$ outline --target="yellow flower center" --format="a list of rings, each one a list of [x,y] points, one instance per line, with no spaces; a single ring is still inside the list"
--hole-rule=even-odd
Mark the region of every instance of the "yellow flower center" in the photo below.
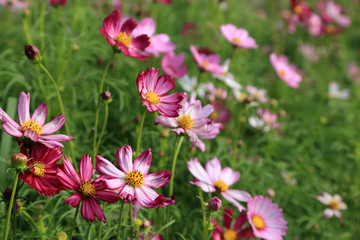
[[[80,186],[79,190],[85,198],[86,197],[94,197],[96,193],[95,187],[92,185],[90,181],[83,181],[81,185]]]
[[[159,103],[160,98],[158,97],[160,96],[155,93],[153,93],[155,92],[151,90],[145,94],[146,98],[147,101],[151,104],[155,104],[155,105]]]
[[[236,37],[233,39],[234,42],[238,44],[242,44],[242,42],[240,38]]]
[[[210,118],[214,120],[218,119],[219,115],[217,112],[213,112],[210,117]]]
[[[226,229],[223,233],[223,240],[235,240],[239,239],[237,237],[237,232],[232,229]]]
[[[300,14],[302,11],[302,7],[298,5],[294,8],[294,12],[297,14]]]
[[[256,228],[260,230],[265,228],[265,223],[264,221],[260,216],[256,215],[252,217],[252,221]]]
[[[329,204],[329,207],[334,210],[339,210],[340,208],[340,202],[334,199],[332,199]]]
[[[179,127],[183,128],[185,130],[191,129],[193,126],[193,118],[192,120],[189,116],[185,115],[180,117],[179,116],[178,121]]]
[[[285,77],[286,73],[286,71],[282,69],[280,71],[280,76]]]
[[[204,60],[203,59],[202,64],[205,68],[207,68],[211,65],[210,64],[208,61]]]
[[[27,121],[23,123],[21,127],[23,131],[25,131],[29,129],[32,131],[36,132],[39,137],[42,134],[43,128],[39,123],[38,121],[34,121],[30,119],[28,120]]]
[[[115,38],[114,40],[118,43],[122,43],[123,44],[127,47],[131,44],[132,38],[131,40],[130,34],[126,34],[125,32],[120,32]]]
[[[36,161],[33,163],[34,167],[33,165],[34,170],[33,175],[40,177],[41,177],[46,173],[45,166],[42,162],[38,161]]]
[[[228,186],[226,183],[221,180],[217,180],[214,185],[216,189],[220,190],[222,192],[227,191],[229,187]]]
[[[132,186],[135,187],[142,187],[145,181],[144,178],[143,174],[140,171],[136,170],[131,170],[133,171],[129,171],[125,177],[125,180],[127,184]]]
[[[329,33],[334,33],[336,28],[332,25],[328,25],[326,28],[326,32]]]

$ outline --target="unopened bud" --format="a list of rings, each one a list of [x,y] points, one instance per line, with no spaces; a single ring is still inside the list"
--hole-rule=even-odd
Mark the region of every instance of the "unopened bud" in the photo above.
[[[64,232],[61,232],[57,233],[56,237],[57,235],[57,240],[66,240],[67,238],[67,234]]]
[[[214,211],[218,211],[221,207],[221,205],[222,201],[217,197],[213,197],[208,203],[208,206],[210,210]]]
[[[141,117],[140,116],[136,116],[134,120],[136,122],[134,123],[139,123],[141,121]]]
[[[3,193],[3,197],[8,201],[10,201],[12,193],[12,188],[6,188]]]
[[[15,204],[16,213],[17,212],[19,212],[22,206],[22,203],[20,201],[16,201]]]
[[[271,198],[273,198],[275,195],[275,191],[273,189],[269,188],[268,190],[267,188],[267,195]]]
[[[112,96],[110,91],[105,91],[101,93],[101,96],[103,100],[107,103],[110,103],[112,100]]]
[[[40,51],[35,46],[31,45],[25,45],[25,54],[28,58],[30,60],[34,62],[38,62],[40,59]]]
[[[143,222],[142,220],[138,218],[138,220],[137,218],[134,222],[135,226],[139,226],[138,227],[142,226]]]
[[[147,219],[145,219],[144,218],[143,223],[141,227],[144,229],[145,229],[151,226],[151,221]]]
[[[23,170],[27,167],[26,164],[28,161],[28,160],[27,156],[21,153],[14,153],[11,158],[11,167],[19,170]]]

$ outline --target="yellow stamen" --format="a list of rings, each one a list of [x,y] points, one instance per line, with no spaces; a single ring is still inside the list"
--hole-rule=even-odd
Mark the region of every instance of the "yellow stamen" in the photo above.
[[[145,181],[144,178],[143,174],[140,171],[136,170],[130,170],[125,177],[125,180],[127,184],[132,186],[135,187],[142,187]]]
[[[286,71],[282,69],[280,71],[280,75],[281,77],[285,77],[286,73]]]
[[[326,25],[326,32],[329,33],[334,33],[336,28],[332,25],[328,25],[327,27]]]
[[[179,116],[178,121],[179,127],[183,128],[185,130],[191,129],[193,126],[193,119],[186,115],[184,115],[180,117]]]
[[[231,229],[226,229],[223,233],[223,240],[236,240],[238,239],[237,234],[237,232],[235,230]]]
[[[155,92],[151,90],[145,94],[146,98],[147,101],[151,104],[155,104],[155,105],[159,103],[160,98],[158,97],[160,96],[155,93],[153,93]]]
[[[23,131],[25,131],[29,129],[32,131],[36,132],[39,137],[42,134],[43,128],[39,123],[38,121],[34,121],[30,119],[28,120],[27,121],[23,123],[21,127]]]
[[[43,163],[39,161],[36,161],[32,164],[36,166],[33,166],[34,170],[33,175],[40,177],[41,177],[46,173],[45,166]]]
[[[229,187],[228,186],[226,183],[221,180],[217,180],[214,185],[216,189],[220,190],[222,192],[227,191]]]
[[[125,32],[120,32],[115,38],[114,40],[118,43],[122,43],[123,44],[127,47],[131,44],[132,38],[131,40],[130,34],[126,34]]]
[[[210,118],[214,120],[218,119],[219,115],[217,112],[213,112],[210,117]]]
[[[86,197],[94,197],[96,193],[95,187],[92,185],[90,181],[83,181],[81,185],[80,186],[79,190],[85,198]]]
[[[242,42],[240,38],[236,37],[232,39],[234,40],[233,41],[238,44],[242,44]]]
[[[252,221],[256,228],[260,230],[265,228],[265,223],[263,219],[264,218],[259,217],[261,216],[256,215],[252,217]]]
[[[297,14],[300,14],[302,11],[302,7],[298,5],[294,8],[294,12]]]
[[[340,208],[340,202],[334,199],[332,199],[329,204],[329,207],[334,210],[339,210]]]
[[[210,66],[210,63],[208,61],[204,60],[202,61],[202,65],[206,68]]]

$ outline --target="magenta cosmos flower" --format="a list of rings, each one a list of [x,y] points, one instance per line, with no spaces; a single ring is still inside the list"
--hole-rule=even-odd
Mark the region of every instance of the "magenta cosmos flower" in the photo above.
[[[224,73],[222,66],[220,64],[220,57],[216,54],[214,54],[207,50],[203,49],[199,49],[199,50],[194,46],[191,45],[190,50],[199,68],[200,68],[211,73],[216,75],[220,75]]]
[[[25,184],[28,184],[30,188],[34,188],[38,191],[40,195],[45,195],[49,197],[59,193],[63,190],[65,190],[64,186],[59,181],[57,177],[57,168],[63,169],[62,164],[56,164],[63,154],[59,146],[53,149],[49,148],[42,144],[36,143],[29,152],[26,149],[23,144],[21,147],[21,152],[27,156],[29,160],[26,165],[29,167],[29,170],[19,174],[19,179],[23,180]]]
[[[238,28],[234,25],[232,24],[224,24],[226,25],[221,25],[220,28],[222,34],[229,42],[235,46],[242,48],[257,48],[258,46],[253,38],[249,36],[248,32],[246,29]]]
[[[330,218],[334,216],[335,216],[339,219],[343,218],[342,217],[341,209],[342,210],[348,209],[347,208],[347,206],[343,201],[340,195],[336,194],[333,196],[325,192],[321,195],[318,195],[317,198],[320,202],[328,206],[324,211],[323,214],[325,218]]]
[[[49,0],[49,3],[54,6],[59,6],[60,5],[65,6],[67,2],[67,0]]]
[[[182,54],[177,55],[173,52],[168,52],[163,58],[161,62],[161,66],[164,72],[168,75],[174,78],[181,78],[185,75],[187,74],[187,67],[184,63],[186,57]]]
[[[278,205],[274,203],[267,197],[260,196],[256,196],[247,202],[247,208],[248,206],[247,214],[249,222],[253,230],[255,237],[257,237],[269,240],[281,240],[286,233],[287,227],[287,222],[283,216],[282,209],[278,207]]]
[[[143,104],[145,104],[149,112],[154,112],[158,111],[163,115],[169,117],[177,117],[179,114],[179,109],[183,107],[180,104],[184,97],[183,93],[177,93],[166,95],[173,89],[175,85],[175,81],[172,80],[172,78],[165,75],[158,77],[159,73],[159,70],[154,68],[148,68],[146,71],[139,74],[136,81]]]
[[[169,170],[164,170],[156,173],[148,174],[151,163],[152,157],[151,149],[149,149],[140,154],[133,164],[132,159],[133,153],[131,147],[129,146],[119,148],[117,152],[117,161],[120,169],[116,168],[111,162],[99,155],[96,156],[97,161],[96,163],[97,169],[102,175],[101,180],[110,190],[119,190],[119,197],[127,203],[136,200],[142,207],[149,208],[157,208],[157,207],[170,205],[175,203],[174,197],[164,197],[153,190],[151,187],[158,188],[162,187],[168,184],[172,175]]]
[[[25,145],[31,144],[31,142],[39,142],[45,145],[50,148],[65,147],[59,142],[69,141],[75,138],[61,134],[45,135],[43,134],[51,134],[57,131],[64,125],[66,117],[61,114],[57,116],[54,120],[44,125],[47,115],[47,105],[44,103],[42,103],[36,108],[31,117],[29,112],[30,102],[30,93],[26,94],[22,91],[19,96],[18,107],[18,114],[19,124],[12,119],[0,108],[0,120],[2,120],[2,125],[5,132],[15,137],[22,138],[21,141],[25,143]]]
[[[245,225],[248,221],[247,216],[245,212],[240,213],[238,217],[237,217],[233,226],[232,227],[233,215],[233,209],[229,208],[226,208],[222,214],[223,218],[223,223],[225,228],[224,229],[219,225],[217,225],[213,232],[212,236],[212,240],[231,240],[242,239],[253,238],[254,236],[252,230],[250,226],[245,226]]]
[[[240,172],[234,171],[228,167],[221,169],[221,165],[219,160],[215,156],[213,159],[206,163],[205,170],[201,165],[196,158],[190,160],[187,164],[189,170],[195,178],[194,181],[190,182],[190,183],[199,187],[205,192],[218,192],[228,201],[238,208],[240,212],[245,209],[238,201],[246,202],[251,199],[251,195],[247,192],[240,190],[230,189],[228,188],[240,179]]]
[[[122,25],[121,22],[121,11],[117,10],[114,10],[111,15],[107,16],[103,22],[103,26],[100,29],[100,33],[105,36],[109,44],[116,47],[116,50],[120,50],[125,56],[129,56],[138,59],[142,61],[146,61],[145,57],[146,58],[152,58],[146,54],[139,52],[143,50],[150,45],[149,37],[145,34],[140,35],[134,38],[131,37],[132,31],[136,28],[137,24],[134,20],[130,18],[126,20]]]
[[[202,108],[200,100],[196,100],[193,96],[189,102],[184,99],[180,104],[184,107],[179,110],[179,116],[174,118],[163,116],[157,116],[155,124],[160,124],[164,126],[174,127],[176,129],[171,129],[178,134],[185,133],[190,137],[190,141],[194,144],[190,149],[191,149],[195,146],[199,147],[201,151],[205,152],[205,144],[199,139],[211,139],[215,138],[220,131],[220,124],[215,123],[211,120],[207,118],[214,110],[213,106],[209,104]]]
[[[274,53],[270,53],[270,61],[272,65],[277,73],[278,77],[282,80],[290,87],[294,88],[298,88],[300,83],[302,79],[301,75],[297,72],[296,67],[293,65],[288,63],[288,60],[286,56],[282,55],[278,56]]]
[[[95,221],[95,217],[104,222],[106,219],[103,212],[97,199],[107,202],[114,203],[119,200],[117,193],[106,191],[107,190],[101,182],[96,180],[92,180],[92,175],[94,171],[92,164],[91,159],[88,155],[84,155],[81,159],[79,168],[80,172],[80,176],[75,170],[70,161],[67,157],[64,158],[63,163],[63,170],[58,167],[57,172],[58,178],[63,185],[67,188],[78,192],[72,195],[63,202],[75,208],[82,200],[81,213],[82,217],[86,220],[91,221]]]

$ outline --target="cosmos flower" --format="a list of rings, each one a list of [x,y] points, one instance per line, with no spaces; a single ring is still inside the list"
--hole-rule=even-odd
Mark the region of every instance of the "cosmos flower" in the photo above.
[[[262,103],[266,103],[268,100],[266,96],[266,90],[264,89],[259,89],[254,86],[250,85],[249,84],[246,88],[246,90],[249,94],[250,97],[254,100],[256,100]]]
[[[277,122],[277,118],[278,118],[276,113],[273,113],[268,109],[263,110],[262,108],[258,108],[257,111],[258,114],[261,118],[265,124],[271,128],[276,129],[280,128],[280,124]]]
[[[347,209],[347,205],[343,202],[341,197],[337,194],[336,194],[333,196],[325,192],[324,191],[322,195],[318,195],[317,198],[320,202],[328,206],[329,207],[324,210],[323,214],[325,218],[330,218],[334,216],[335,216],[339,219],[341,219],[342,215],[343,214],[339,211]]]
[[[341,26],[342,27],[348,27],[351,23],[351,19],[347,16],[342,14],[344,10],[342,6],[332,1],[323,2],[325,1],[319,1],[317,5],[319,10],[322,14],[321,14],[324,21],[328,23],[332,21]]]
[[[136,58],[142,61],[146,61],[145,57],[146,58],[153,58],[142,52],[150,43],[150,39],[146,34],[142,34],[134,38],[131,37],[132,31],[136,28],[137,24],[133,19],[129,18],[125,22],[121,24],[121,11],[115,9],[111,14],[104,19],[102,28],[100,26],[100,32],[107,40],[110,45],[114,46],[117,51],[121,51],[125,56]]]
[[[179,109],[183,107],[179,104],[184,99],[183,93],[177,93],[166,95],[175,87],[175,83],[170,76],[164,75],[158,77],[159,73],[159,70],[154,68],[148,68],[146,71],[139,74],[136,81],[140,95],[142,99],[142,103],[145,104],[149,112],[154,112],[158,111],[163,115],[167,117],[175,117],[179,116]]]
[[[23,180],[25,184],[28,184],[30,188],[34,188],[38,191],[40,195],[45,195],[49,197],[59,193],[63,190],[65,190],[64,186],[59,181],[57,177],[57,168],[63,169],[62,164],[57,164],[58,160],[62,157],[63,153],[59,147],[53,149],[49,148],[42,144],[37,143],[30,149],[29,153],[26,149],[24,145],[21,146],[21,152],[27,156],[29,160],[26,165],[29,167],[29,170],[19,174],[19,179]]]
[[[230,208],[226,208],[228,209],[225,209],[222,215],[223,217],[223,221],[224,229],[219,225],[217,225],[213,232],[212,236],[212,240],[228,240],[245,239],[252,238],[255,236],[254,235],[250,226],[245,226],[248,221],[247,216],[245,212],[240,213],[238,217],[236,218],[235,222],[232,227],[233,215],[234,211]]]
[[[205,97],[206,89],[206,85],[207,84],[203,83],[198,84],[198,80],[197,77],[191,77],[186,74],[181,78],[178,81],[180,85],[186,92],[190,93],[190,96],[195,98],[198,96],[202,98],[203,97]]]
[[[287,227],[287,222],[283,216],[282,209],[278,207],[278,205],[274,203],[267,197],[259,196],[255,196],[247,202],[247,214],[248,220],[253,230],[254,236],[260,238],[270,240],[281,240],[286,233]]]
[[[300,83],[302,79],[301,75],[297,72],[296,67],[293,65],[288,63],[288,60],[286,56],[282,55],[278,56],[274,53],[270,53],[270,61],[272,65],[277,73],[278,77],[286,83],[289,87],[294,88],[298,88]]]
[[[184,64],[185,56],[182,54],[177,55],[173,52],[168,52],[163,58],[161,62],[161,66],[164,72],[168,75],[174,78],[180,78],[187,74],[187,66]]]
[[[201,165],[196,158],[190,160],[187,164],[189,170],[195,178],[191,183],[190,183],[199,187],[205,192],[218,192],[228,201],[238,208],[240,212],[245,209],[238,201],[246,202],[251,199],[251,195],[245,191],[233,189],[228,188],[240,179],[240,172],[235,171],[228,167],[221,169],[220,161],[215,157],[213,159],[206,163],[205,170]]]
[[[299,20],[302,24],[306,24],[309,18],[312,13],[312,9],[311,8],[306,1],[303,1],[299,2],[296,0],[291,0],[292,8],[293,12],[295,13]]]
[[[241,90],[242,87],[241,84],[236,81],[233,74],[229,72],[229,69],[231,61],[230,59],[226,59],[224,62],[224,64],[222,66],[223,70],[223,74],[219,75],[213,75],[213,77],[218,79],[224,82],[228,87],[234,91]]]
[[[224,101],[220,101],[216,99],[212,102],[213,108],[214,106],[214,111],[210,116],[210,117],[214,122],[219,124],[221,130],[225,128],[224,124],[230,122],[230,109],[226,107],[225,106],[226,102]]]
[[[315,36],[319,36],[323,34],[323,24],[320,16],[314,13],[312,13],[309,18],[307,24],[308,30],[311,35]]]
[[[339,99],[346,100],[350,98],[350,93],[349,89],[346,89],[340,90],[339,84],[336,82],[331,82],[329,85],[328,90],[328,94],[330,98],[334,98]]]
[[[1,5],[13,12],[18,11],[24,9],[28,7],[28,3],[25,2],[20,0],[0,0],[0,5]]]
[[[92,175],[94,171],[92,164],[91,159],[88,155],[84,155],[80,161],[79,169],[80,175],[76,172],[69,159],[66,156],[63,161],[63,170],[59,168],[57,169],[57,173],[59,181],[67,188],[76,191],[76,193],[72,195],[63,202],[75,208],[82,202],[81,210],[81,214],[84,219],[88,221],[95,221],[95,217],[104,222],[106,219],[103,212],[97,199],[107,202],[114,203],[119,200],[118,194],[107,190],[101,182],[96,180],[92,180]]]
[[[246,29],[238,28],[234,25],[232,24],[224,24],[226,25],[221,25],[220,28],[222,35],[232,44],[237,47],[244,48],[257,48],[258,46],[253,38],[249,36],[248,32]]]
[[[29,112],[30,104],[30,93],[26,94],[22,91],[19,96],[18,107],[18,114],[19,124],[12,119],[0,107],[0,118],[4,131],[10,135],[19,138],[27,146],[31,145],[34,142],[39,142],[45,145],[50,148],[65,147],[59,142],[69,141],[75,138],[61,134],[52,134],[60,129],[64,125],[66,117],[60,114],[55,119],[48,123],[44,125],[47,115],[47,105],[44,103],[42,103],[36,108],[31,117]],[[53,135],[46,135],[51,134]]]
[[[102,174],[101,180],[110,190],[119,190],[118,196],[127,203],[136,200],[142,207],[149,208],[154,208],[171,205],[175,203],[174,197],[164,197],[153,190],[151,187],[160,188],[168,184],[172,176],[171,172],[169,170],[165,170],[155,173],[147,174],[151,164],[152,156],[151,149],[146,150],[138,156],[134,162],[132,162],[133,153],[131,147],[128,145],[117,150],[117,161],[120,169],[116,168],[111,162],[99,155],[96,156],[96,166],[98,171]]]
[[[204,49],[198,49],[194,46],[191,45],[190,50],[199,68],[209,72],[216,75],[220,75],[224,73],[224,72],[221,65],[220,64],[220,57],[216,54],[214,54]]]

